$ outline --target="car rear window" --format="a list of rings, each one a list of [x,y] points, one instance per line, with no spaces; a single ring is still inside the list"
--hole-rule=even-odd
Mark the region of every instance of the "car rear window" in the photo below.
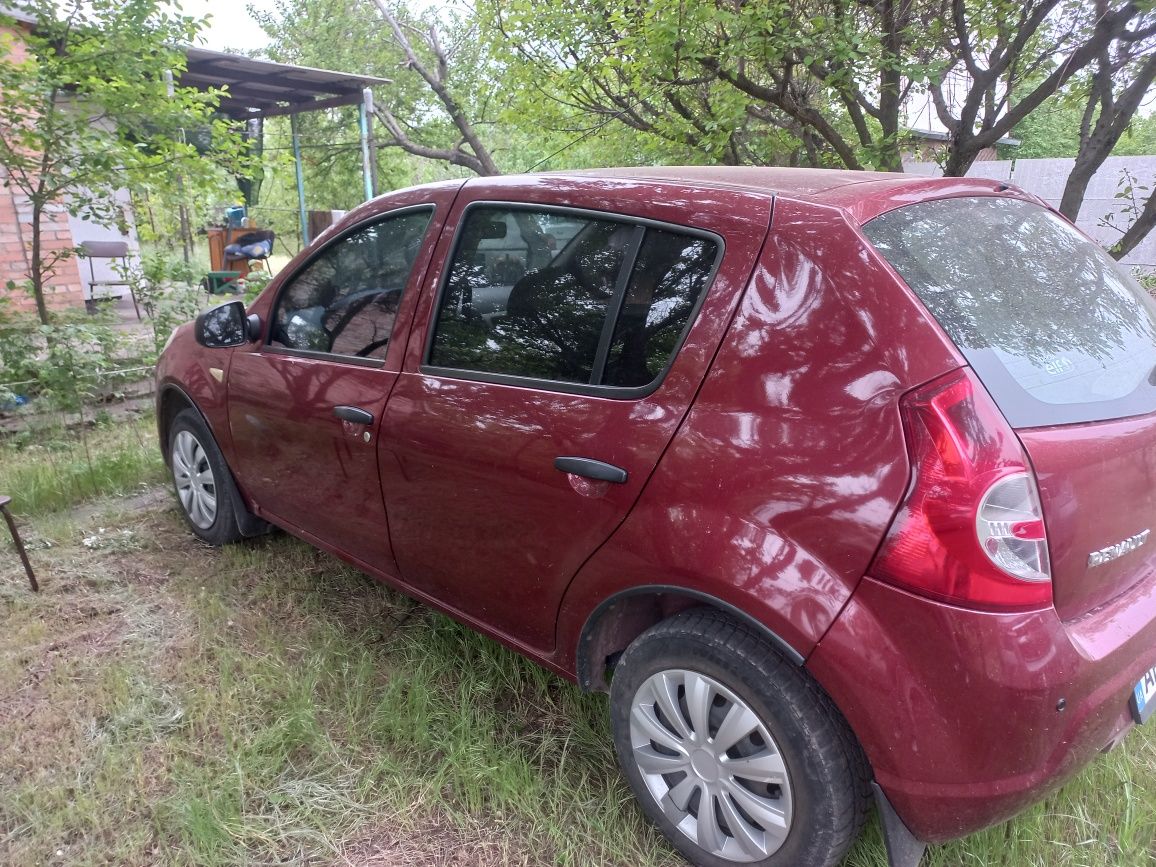
[[[966,197],[923,202],[885,213],[864,225],[867,237],[929,309],[974,368],[1013,427],[1025,427],[1093,421],[1146,413],[1156,408],[1156,304],[1134,279],[1099,247],[1058,216],[1038,205],[1004,197]]]

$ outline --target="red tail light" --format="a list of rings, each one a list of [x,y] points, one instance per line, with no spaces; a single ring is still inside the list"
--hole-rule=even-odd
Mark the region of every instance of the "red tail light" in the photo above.
[[[903,397],[901,407],[914,473],[909,492],[897,515],[871,570],[875,577],[934,598],[969,607],[1002,610],[1021,610],[1049,606],[1053,598],[1045,528],[1034,476],[1017,437],[969,368],[961,368]]]

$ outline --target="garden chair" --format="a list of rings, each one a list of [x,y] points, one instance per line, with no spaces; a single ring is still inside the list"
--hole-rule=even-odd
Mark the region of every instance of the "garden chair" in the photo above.
[[[128,265],[129,245],[123,241],[84,241],[79,245],[83,257],[88,260],[90,269],[90,282],[94,302],[97,298],[97,290],[120,286],[128,289],[138,321],[142,318],[132,282],[128,278]],[[94,268],[96,259],[120,260],[120,279],[96,280]]]

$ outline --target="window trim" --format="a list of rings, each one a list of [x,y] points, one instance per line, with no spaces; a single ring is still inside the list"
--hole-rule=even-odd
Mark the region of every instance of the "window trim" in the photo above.
[[[384,358],[373,358],[314,350],[308,350],[272,345],[272,337],[280,302],[291,285],[321,256],[352,235],[395,218],[418,212],[428,212],[430,217],[422,243],[424,247],[429,232],[435,223],[437,205],[429,202],[401,207],[383,214],[378,214],[344,229],[308,255],[294,271],[281,282],[269,308],[269,326],[266,330],[265,340],[259,351],[267,354],[329,361],[363,367],[382,368],[386,362]],[[405,285],[411,280],[415,271],[412,267]],[[395,321],[394,330],[398,327]]]
[[[426,332],[419,371],[422,375],[527,388],[544,391],[625,400],[645,399],[661,387],[680,352],[717,277],[725,255],[725,239],[716,232],[662,221],[588,208],[492,200],[476,200],[465,205],[458,221],[449,254],[444,263]],[[529,211],[628,224],[643,230],[651,228],[711,241],[716,245],[716,253],[704,286],[694,304],[666,363],[653,380],[645,385],[630,387],[576,383],[434,365],[430,363],[440,314],[455,260],[463,240],[463,230],[472,211],[479,208],[499,208],[510,211]],[[603,375],[613,335],[645,235],[644,231],[637,232],[625,254],[613,294],[607,303],[607,313],[599,340],[592,373]]]

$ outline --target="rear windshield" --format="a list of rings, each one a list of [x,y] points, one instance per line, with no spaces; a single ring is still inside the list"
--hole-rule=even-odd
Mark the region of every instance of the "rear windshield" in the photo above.
[[[1156,408],[1156,305],[1136,281],[1098,246],[1050,211],[1028,202],[999,197],[971,197],[922,202],[885,213],[863,226],[866,235],[934,315],[979,375],[1013,427],[1024,427],[1093,421],[1146,413]]]

